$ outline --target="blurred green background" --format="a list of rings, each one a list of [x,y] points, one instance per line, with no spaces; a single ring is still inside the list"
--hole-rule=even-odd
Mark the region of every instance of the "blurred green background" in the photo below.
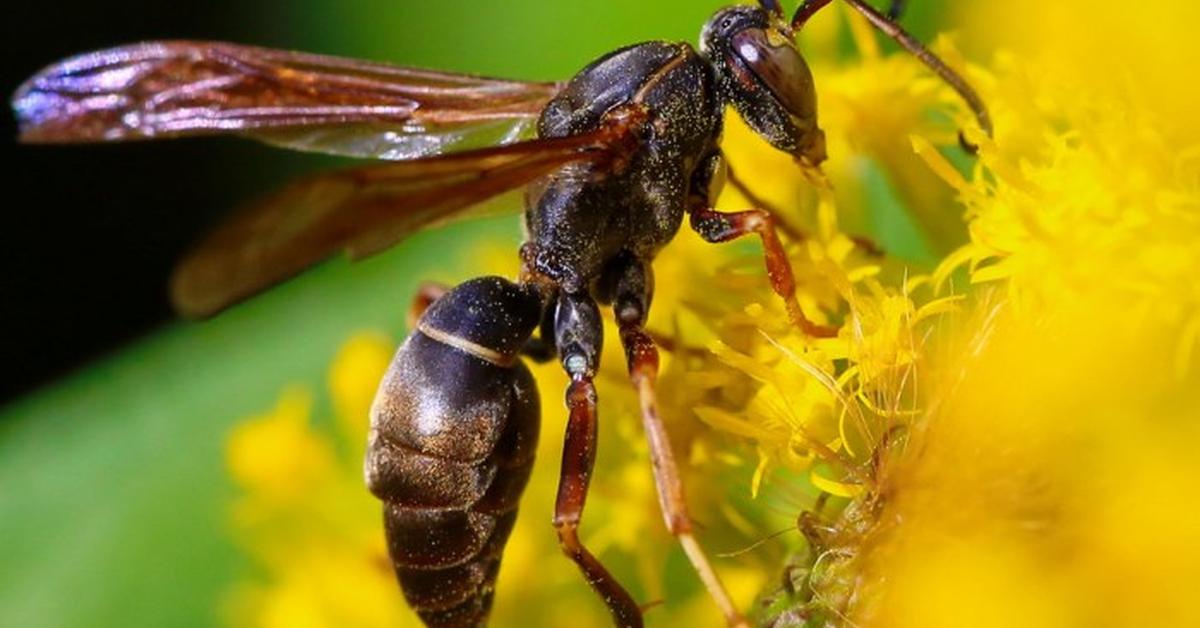
[[[218,597],[250,567],[228,538],[227,507],[233,493],[223,463],[223,440],[233,422],[271,407],[282,387],[304,381],[319,389],[337,346],[357,330],[378,329],[399,337],[411,293],[420,279],[457,280],[480,272],[479,243],[517,243],[517,220],[510,216],[422,234],[393,251],[353,266],[337,260],[207,323],[169,323],[123,349],[0,409],[0,626],[26,627],[125,626],[207,626],[219,623]],[[184,27],[160,36],[219,37],[250,43],[517,78],[561,79],[602,53],[631,42],[655,38],[694,40],[705,18],[724,3],[717,0],[629,0],[469,2],[307,1],[230,3],[192,32]],[[201,200],[219,202],[280,182],[293,173],[339,162],[214,141],[188,144],[175,159],[212,151],[224,160],[191,171],[181,162],[179,189],[216,190]],[[109,18],[93,21],[78,48],[58,50],[55,56],[126,41],[129,32],[116,27],[108,41],[105,19],[119,26],[135,5],[108,8]],[[922,39],[935,32],[941,2],[913,2],[905,23]],[[130,145],[83,156],[135,163],[153,149]],[[70,6],[23,7],[17,16],[51,23]],[[81,161],[74,148],[30,152],[32,161],[53,165],[58,150],[65,160]],[[5,308],[37,319],[36,303],[18,297],[7,300]],[[169,264],[155,264],[148,276],[155,282],[169,273]],[[7,362],[19,366],[25,353],[6,351]],[[86,207],[46,208],[67,216]],[[65,312],[66,318],[90,316],[88,308]],[[182,216],[196,232],[204,220]],[[27,76],[39,65],[8,69]],[[136,225],[130,225],[131,238],[141,237]]]

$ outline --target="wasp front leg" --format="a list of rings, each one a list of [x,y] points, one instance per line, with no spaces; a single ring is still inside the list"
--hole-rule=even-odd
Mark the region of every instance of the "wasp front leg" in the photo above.
[[[666,428],[658,411],[656,391],[659,357],[656,345],[644,328],[648,313],[653,287],[651,271],[647,265],[629,255],[611,270],[614,280],[613,305],[631,380],[639,398],[639,404],[650,452],[652,467],[661,509],[668,529],[679,541],[694,568],[730,626],[747,626],[746,621],[733,604],[720,579],[694,535],[694,525],[687,507],[683,484]]]
[[[812,337],[833,337],[838,333],[836,328],[817,324],[807,318],[800,306],[796,293],[796,284],[791,265],[779,236],[774,217],[767,210],[757,209],[726,213],[712,209],[710,199],[717,195],[709,189],[720,185],[724,159],[718,153],[710,157],[706,165],[697,171],[697,178],[693,183],[688,210],[691,226],[706,242],[723,243],[750,234],[758,234],[762,241],[767,272],[773,291],[783,299],[790,319],[793,324]]]

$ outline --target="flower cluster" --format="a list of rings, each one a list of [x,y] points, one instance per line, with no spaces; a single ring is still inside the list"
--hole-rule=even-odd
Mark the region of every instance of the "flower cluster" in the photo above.
[[[655,263],[657,291],[649,327],[664,346],[659,399],[706,548],[733,553],[716,564],[739,605],[759,609],[763,623],[912,626],[969,625],[1188,625],[1200,623],[1187,590],[1200,580],[1200,510],[1194,506],[1200,376],[1196,367],[1200,325],[1200,147],[1200,130],[1168,117],[1191,96],[1164,90],[1160,70],[1122,76],[1123,89],[1061,51],[1062,41],[1024,43],[985,67],[967,66],[948,39],[936,50],[981,89],[996,121],[995,139],[969,132],[979,156],[968,159],[956,145],[957,129],[974,127],[953,93],[908,55],[883,53],[865,23],[826,10],[806,28],[831,159],[821,172],[803,173],[730,116],[724,149],[748,196],[731,187],[717,207],[731,211],[766,202],[783,225],[806,315],[840,330],[835,338],[813,340],[795,329],[767,283],[757,242],[712,246],[684,230]],[[394,587],[384,554],[378,505],[361,485],[360,463],[369,401],[392,348],[386,338],[366,336],[350,340],[331,368],[329,404],[314,403],[312,390],[285,391],[275,412],[249,420],[229,437],[229,468],[243,493],[233,511],[235,528],[262,572],[231,595],[230,614],[236,624],[260,626],[371,626],[416,624]],[[720,618],[661,522],[633,392],[619,351],[607,350],[599,374],[601,446],[582,538],[640,601],[665,600],[647,618],[662,625],[714,625]],[[606,625],[607,613],[557,547],[550,525],[565,416],[561,368],[535,365],[544,414],[538,462],[499,576],[494,621],[499,625]],[[1038,26],[1058,35],[1092,3],[1069,0],[1051,9],[1021,0],[1003,10],[1014,15],[1046,14]],[[515,255],[488,252],[475,273],[515,274]],[[978,39],[1002,18],[980,8],[963,10]],[[837,63],[838,29],[845,24],[859,54]],[[1126,50],[1119,60],[1153,62],[1163,49],[1148,40],[1144,51]],[[1158,89],[1161,102],[1145,104],[1148,89]],[[1062,63],[1029,64],[1039,53]]]
[[[997,121],[995,141],[974,134],[981,147],[977,164],[965,175],[921,131],[909,133],[913,150],[955,192],[965,209],[970,241],[944,258],[931,279],[941,295],[956,288],[965,296],[958,313],[939,321],[915,373],[920,392],[903,449],[878,458],[873,489],[855,498],[840,512],[806,519],[811,552],[794,563],[784,590],[770,598],[773,622],[895,626],[1007,625],[1062,626],[1193,625],[1200,619],[1187,590],[1200,576],[1194,479],[1199,469],[1189,450],[1199,428],[1200,374],[1195,361],[1200,306],[1194,274],[1200,264],[1200,169],[1193,123],[1169,116],[1195,95],[1162,84],[1163,67],[1154,62],[1173,42],[1155,27],[1132,33],[1145,47],[1129,46],[1084,60],[1062,49],[1081,39],[1070,34],[1093,15],[1101,30],[1118,23],[1123,35],[1145,15],[1122,5],[1105,11],[1092,3],[1062,2],[1052,7],[1021,1],[978,16],[977,33],[993,33],[1003,21],[1029,15],[1049,36],[1017,53],[998,53],[990,71],[973,70]],[[1164,24],[1182,24],[1190,6],[1155,15]],[[1174,60],[1175,64],[1200,56],[1193,51]],[[1120,64],[1097,67],[1097,61],[1116,58]],[[1143,100],[1154,89],[1155,103]]]

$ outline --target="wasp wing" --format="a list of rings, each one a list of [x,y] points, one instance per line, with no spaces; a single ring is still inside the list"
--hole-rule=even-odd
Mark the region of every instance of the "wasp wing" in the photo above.
[[[186,316],[208,316],[267,288],[342,250],[357,258],[375,253],[426,227],[460,218],[484,201],[571,164],[594,165],[602,169],[631,150],[632,124],[620,123],[576,136],[533,140],[496,147],[318,175],[299,180],[242,212],[203,242],[178,268],[172,282],[172,296],[177,309]]]
[[[165,41],[140,43],[80,55],[48,67],[21,86],[11,100],[19,122],[21,141],[36,143],[98,142],[225,134],[244,135],[285,147],[355,157],[406,159],[516,141],[531,136],[540,110],[559,90],[560,84],[513,81],[409,68],[357,60],[216,42]]]

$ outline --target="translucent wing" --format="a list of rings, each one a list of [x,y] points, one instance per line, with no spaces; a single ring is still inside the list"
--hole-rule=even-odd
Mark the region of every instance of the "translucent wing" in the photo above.
[[[207,316],[287,278],[343,249],[356,258],[374,253],[427,226],[451,221],[485,200],[521,186],[570,164],[587,164],[601,168],[616,164],[632,148],[642,116],[631,116],[606,125],[596,131],[570,137],[541,139],[484,149],[314,176],[298,181],[246,210],[208,239],[178,268],[172,287],[176,307],[187,316]]]
[[[48,67],[21,86],[11,101],[19,122],[21,141],[40,143],[115,141],[223,134],[244,135],[285,147],[357,157],[405,159],[516,141],[531,136],[539,111],[559,91],[559,84],[511,81],[416,69],[364,61],[215,42],[166,41],[135,44],[84,54]]]

